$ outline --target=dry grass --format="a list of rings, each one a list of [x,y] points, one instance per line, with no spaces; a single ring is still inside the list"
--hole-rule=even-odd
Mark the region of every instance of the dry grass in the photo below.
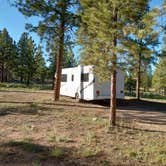
[[[132,107],[127,111],[128,107],[124,107],[118,110],[118,127],[110,129],[108,123],[109,108],[100,105],[89,103],[78,103],[73,100],[74,99],[62,97],[61,101],[54,103],[52,99],[52,93],[40,92],[0,92],[0,116],[1,120],[0,127],[0,166],[14,165],[25,166],[43,166],[47,165],[54,166],[118,166],[122,165],[127,166],[131,165],[142,166],[154,165],[158,166],[162,166],[166,165],[166,147],[165,140],[166,136],[165,117],[165,112],[156,110],[148,111],[144,108]]]

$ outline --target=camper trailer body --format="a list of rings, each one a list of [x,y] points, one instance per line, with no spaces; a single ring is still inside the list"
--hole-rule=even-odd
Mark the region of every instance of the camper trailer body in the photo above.
[[[60,94],[66,96],[74,97],[78,99],[89,100],[97,100],[110,99],[110,81],[100,81],[94,73],[93,75],[93,66],[77,66],[79,67],[67,68],[62,69],[62,76],[61,85]],[[122,71],[121,70],[117,70],[117,78],[116,93],[116,97],[122,99],[124,98],[124,75]]]

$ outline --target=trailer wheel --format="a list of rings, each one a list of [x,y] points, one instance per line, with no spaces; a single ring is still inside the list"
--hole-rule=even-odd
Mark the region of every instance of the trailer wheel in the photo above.
[[[79,93],[75,93],[75,99],[78,103],[80,101],[79,97]]]

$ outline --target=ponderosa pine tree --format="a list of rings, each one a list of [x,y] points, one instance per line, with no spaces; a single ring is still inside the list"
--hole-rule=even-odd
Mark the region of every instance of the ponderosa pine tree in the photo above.
[[[145,70],[149,67],[150,63],[156,59],[156,53],[155,48],[158,44],[158,36],[159,32],[154,29],[154,26],[156,23],[155,19],[158,14],[159,10],[158,9],[152,10],[154,11],[149,11],[147,5],[147,9],[142,13],[140,13],[140,20],[135,20],[135,22],[130,28],[130,36],[127,36],[126,39],[123,44],[127,49],[127,51],[131,64],[129,65],[133,66],[133,71],[135,72],[136,78],[136,96],[137,100],[140,100],[140,93],[141,77],[141,73],[143,74]]]
[[[122,48],[121,46],[126,34],[125,33],[135,21],[140,19],[140,13],[144,12],[147,8],[148,0],[139,0],[141,1],[135,0],[107,0],[109,1],[103,0],[98,1],[92,0],[81,0],[82,11],[81,16],[81,28],[79,29],[78,38],[79,42],[82,46],[82,63],[87,64],[95,65],[94,71],[99,77],[104,79],[109,78],[111,74],[111,89],[110,112],[110,124],[114,126],[116,122],[116,71],[118,67],[118,55],[122,53]]]
[[[165,18],[166,14],[166,0],[163,0],[163,1],[160,11],[159,16],[159,20],[158,25],[159,23],[158,27],[159,25],[164,32],[165,34],[166,32],[166,16]]]
[[[29,17],[33,16],[37,16],[40,20],[38,26],[35,27],[31,25],[29,27],[30,29],[35,31],[43,37],[47,37],[48,40],[56,39],[58,43],[58,53],[56,59],[56,76],[54,90],[54,97],[55,101],[59,100],[60,94],[61,74],[63,57],[64,53],[64,46],[65,42],[68,38],[69,34],[69,29],[76,25],[77,20],[76,13],[77,8],[75,7],[79,4],[79,0],[54,0],[46,1],[48,0],[39,1],[33,0],[29,1],[25,0],[18,0],[20,1],[15,1],[15,4],[21,13]]]
[[[55,75],[56,67],[55,69],[56,64],[57,50],[57,46],[54,45],[56,44],[50,45],[52,44],[48,44],[47,50],[49,54],[49,63],[50,61],[49,69],[49,73],[50,79],[51,77],[53,81],[52,84],[53,86],[51,87],[54,87],[54,83]],[[63,58],[62,67],[66,68],[69,67],[74,67],[76,64],[76,62],[73,51],[70,46],[71,45],[65,45],[64,48],[64,53]]]
[[[157,66],[156,65],[156,69],[153,76],[152,83],[154,88],[159,91],[162,90],[163,90],[165,96],[166,94],[166,56],[162,56],[164,57],[161,57],[159,62]]]
[[[18,69],[18,73],[17,71],[18,76],[20,79],[20,83],[23,83],[24,77],[26,70],[25,72],[24,62],[25,64],[25,59],[27,52],[27,48],[28,50],[27,45],[28,35],[27,33],[23,33],[21,36],[21,37],[18,42],[18,67],[17,65]]]
[[[155,72],[154,72],[152,80],[152,85],[155,89],[159,91],[163,90],[164,91],[164,95],[166,95],[166,35],[164,35],[163,40],[162,52],[160,56],[158,64],[156,66]]]
[[[29,87],[30,81],[30,79],[31,81],[35,70],[35,49],[34,42],[30,36],[29,38],[27,33],[23,33],[18,43],[18,75],[20,78],[20,82],[23,83],[23,80]]]
[[[141,86],[144,90],[144,91],[148,92],[146,91],[150,91],[149,90],[152,86],[152,69],[151,64],[148,64],[144,62],[144,66],[143,67],[144,69],[142,73],[141,74]]]
[[[35,68],[35,72],[34,76],[37,81],[43,84],[47,74],[47,69],[44,57],[43,56],[42,46],[41,48],[40,44],[37,48],[37,49],[35,53],[35,65],[34,63]]]
[[[12,79],[12,75],[15,70],[17,51],[16,45],[12,38],[10,36],[7,30],[7,29],[4,28],[1,32],[0,30],[0,81],[2,82],[6,82],[10,79]]]

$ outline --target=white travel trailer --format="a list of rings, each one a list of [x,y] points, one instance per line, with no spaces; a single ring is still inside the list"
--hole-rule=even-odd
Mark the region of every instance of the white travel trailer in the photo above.
[[[97,100],[110,99],[110,81],[102,81],[104,82],[99,81],[96,75],[92,73],[93,66],[77,66],[79,67],[67,68],[62,69],[62,76],[61,85],[60,94],[66,96],[74,97],[78,99],[89,100]],[[116,88],[117,98],[122,99],[124,98],[124,75],[122,71],[121,70],[117,70],[117,84]]]

